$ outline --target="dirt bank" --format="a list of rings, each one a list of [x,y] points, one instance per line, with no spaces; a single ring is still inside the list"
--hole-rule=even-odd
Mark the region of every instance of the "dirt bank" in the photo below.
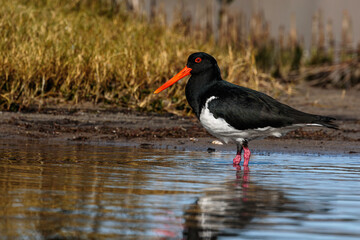
[[[210,151],[235,150],[235,145],[217,145],[212,143],[215,138],[207,134],[195,117],[180,117],[172,115],[164,115],[136,113],[115,108],[109,109],[99,107],[82,105],[75,107],[69,106],[45,107],[38,111],[31,111],[19,113],[7,112],[0,112],[0,138],[7,139],[36,139],[50,141],[56,141],[80,143],[112,144],[150,148],[167,148],[172,149]],[[303,85],[297,87],[296,93],[289,97],[284,97],[280,100],[294,107],[307,112],[332,116],[338,119],[340,130],[311,127],[291,132],[283,138],[270,138],[251,142],[250,147],[256,152],[269,151],[311,153],[360,153],[360,104],[358,91],[326,90],[307,87]]]

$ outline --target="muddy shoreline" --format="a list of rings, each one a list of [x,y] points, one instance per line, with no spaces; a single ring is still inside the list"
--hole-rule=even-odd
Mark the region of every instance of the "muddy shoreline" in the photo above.
[[[63,142],[79,144],[113,144],[121,146],[129,146],[145,148],[160,148],[184,150],[209,151],[236,151],[233,144],[224,145],[212,144],[215,139],[204,130],[195,117],[180,117],[169,114],[163,115],[138,113],[116,108],[109,109],[97,106],[82,105],[77,107],[69,106],[48,106],[36,111],[18,112],[0,112],[0,138],[7,139],[35,140],[53,142]],[[255,152],[281,152],[333,154],[360,154],[360,116],[359,91],[326,90],[304,86],[298,86],[295,94],[283,97],[280,100],[294,107],[307,112],[336,117],[340,128],[339,130],[314,127],[301,129],[291,132],[283,138],[269,138],[250,142],[250,148]]]

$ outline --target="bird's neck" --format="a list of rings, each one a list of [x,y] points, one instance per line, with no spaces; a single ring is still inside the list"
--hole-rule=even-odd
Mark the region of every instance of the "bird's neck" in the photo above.
[[[201,100],[207,90],[214,84],[219,81],[222,81],[221,74],[220,76],[220,71],[218,67],[207,71],[202,72],[198,74],[193,74],[188,81],[187,85],[186,86],[186,97],[188,102],[192,108],[198,118],[199,118],[200,113],[201,109]]]

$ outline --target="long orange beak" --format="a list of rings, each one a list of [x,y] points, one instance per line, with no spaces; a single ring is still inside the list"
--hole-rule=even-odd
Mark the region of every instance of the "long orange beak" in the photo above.
[[[192,69],[185,66],[181,71],[172,78],[165,83],[157,89],[154,93],[156,94],[160,92],[169,87],[184,77],[188,75],[190,75],[190,73]]]

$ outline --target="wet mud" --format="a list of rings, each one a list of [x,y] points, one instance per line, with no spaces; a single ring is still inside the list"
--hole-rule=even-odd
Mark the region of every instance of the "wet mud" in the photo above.
[[[78,143],[114,144],[125,146],[133,146],[145,148],[168,148],[172,149],[210,151],[235,150],[233,144],[221,145],[213,144],[215,138],[208,134],[195,117],[181,117],[169,114],[140,113],[122,109],[97,106],[66,106],[46,106],[39,109],[27,109],[22,112],[0,112],[0,138],[7,139],[39,139],[49,141],[64,141]],[[270,137],[266,139],[250,142],[250,148],[256,151],[303,152],[321,153],[325,152],[334,153],[360,153],[360,105],[358,99],[359,91],[325,90],[305,87],[301,87],[290,97],[283,97],[279,100],[303,111],[336,117],[339,130],[315,127],[304,128],[293,131],[281,138]]]

